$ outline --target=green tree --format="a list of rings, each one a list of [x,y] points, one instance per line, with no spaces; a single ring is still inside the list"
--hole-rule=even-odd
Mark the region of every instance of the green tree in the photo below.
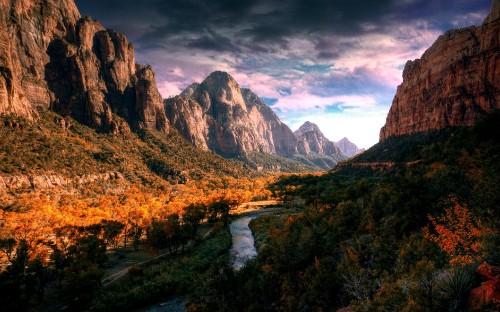
[[[209,222],[214,223],[218,221],[222,221],[226,226],[228,221],[230,208],[229,204],[225,202],[214,202],[209,205],[207,211],[208,218]]]
[[[206,219],[207,211],[207,206],[206,206],[202,204],[191,204],[184,209],[184,213],[182,217],[183,221],[189,225],[190,227],[192,237],[196,236],[198,229],[199,226],[201,222],[205,217]]]

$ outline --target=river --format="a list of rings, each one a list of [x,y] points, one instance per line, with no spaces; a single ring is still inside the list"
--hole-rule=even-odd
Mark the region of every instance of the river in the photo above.
[[[257,251],[254,244],[254,238],[249,226],[251,220],[258,217],[254,214],[253,216],[249,216],[238,218],[230,224],[230,230],[232,237],[232,247],[230,250],[230,257],[234,271],[242,268],[248,260],[255,258],[257,255]],[[141,312],[181,312],[185,311],[186,300],[182,298],[172,298],[171,300],[142,309],[138,310]]]
[[[248,260],[254,259],[257,255],[257,251],[255,247],[253,234],[249,227],[249,224],[251,220],[256,218],[256,216],[249,216],[236,219],[230,225],[230,230],[232,237],[232,247],[230,251],[230,258],[232,262],[232,265],[235,270],[238,270],[242,268]]]

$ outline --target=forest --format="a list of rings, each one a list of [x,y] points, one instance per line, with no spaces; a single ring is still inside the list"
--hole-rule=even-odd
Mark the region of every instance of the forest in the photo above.
[[[468,310],[499,311],[498,298],[478,302],[468,295],[473,288],[489,285],[485,277],[475,273],[477,269],[500,264],[500,176],[498,156],[500,151],[499,113],[493,113],[470,128],[455,128],[429,133],[389,139],[324,175],[295,175],[282,178],[271,186],[272,193],[280,197],[285,206],[299,205],[302,211],[287,218],[268,216],[252,221],[251,226],[257,238],[259,255],[240,271],[223,270],[199,293],[192,298],[194,311],[334,311],[338,309],[345,311],[463,311]]]
[[[500,266],[500,214],[499,113],[492,113],[471,128],[455,128],[389,139],[326,173],[296,174],[266,177],[232,177],[227,175],[199,180],[190,180],[169,189],[162,187],[152,190],[150,185],[123,185],[123,192],[64,193],[34,192],[10,198],[0,211],[1,231],[0,248],[3,268],[0,274],[0,305],[7,311],[50,311],[63,308],[72,311],[132,311],[172,296],[184,297],[187,311],[354,311],[498,311],[499,301],[477,302],[469,294],[489,281],[477,273],[478,267]],[[244,202],[272,198],[278,199],[285,213],[256,218],[250,224],[259,254],[238,272],[231,267],[228,251],[231,246],[231,236],[228,229],[232,211]],[[141,252],[150,255],[169,255],[148,265],[132,265],[123,279],[107,284],[105,275],[110,258],[132,259]]]

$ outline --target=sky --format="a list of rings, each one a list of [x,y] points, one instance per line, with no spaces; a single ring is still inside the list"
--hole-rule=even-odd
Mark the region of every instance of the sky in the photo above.
[[[226,71],[243,87],[249,88],[271,106],[280,119],[294,131],[305,121],[315,122],[329,140],[337,141],[346,137],[360,147],[368,148],[378,142],[380,128],[383,126],[398,85],[402,82],[402,72],[406,61],[418,58],[445,30],[481,24],[491,7],[491,0],[217,0],[75,0],[82,16],[90,16],[109,28],[124,34],[135,45],[136,59],[139,63],[153,65],[161,94],[165,98],[178,94],[193,82],[200,82],[214,70]]]

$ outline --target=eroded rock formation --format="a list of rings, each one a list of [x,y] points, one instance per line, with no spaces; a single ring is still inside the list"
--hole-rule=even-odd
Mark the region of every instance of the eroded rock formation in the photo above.
[[[201,84],[195,83],[188,87],[181,95],[165,101],[165,107],[170,124],[176,128],[187,140],[196,146],[207,150],[211,150],[224,156],[232,157],[255,151],[259,152],[287,156],[297,153],[296,140],[291,130],[279,120],[272,110],[251,91],[247,89],[241,89],[236,81],[228,74],[224,72],[214,72],[205,79]]]
[[[340,150],[336,147],[334,143],[326,138],[320,130],[316,124],[307,121],[294,132],[294,134],[297,139],[297,148],[299,153],[303,155],[307,155],[312,152],[319,154],[329,155],[332,154],[341,154]]]
[[[500,0],[494,0],[491,13],[485,20],[482,26],[448,31],[437,39],[435,43],[423,54],[421,58],[407,63],[403,73],[403,82],[398,88],[386,121],[386,125],[381,130],[379,139],[384,140],[390,137],[444,128],[450,126],[470,126],[479,117],[490,111],[500,108]]]
[[[51,109],[64,116],[70,116],[81,122],[100,130],[109,131],[119,131],[126,126],[116,115],[128,121],[131,126],[137,128],[148,127],[164,131],[168,130],[168,123],[164,113],[162,100],[157,88],[153,70],[149,67],[136,66],[133,45],[127,42],[126,37],[112,30],[106,30],[100,23],[89,18],[81,18],[79,11],[72,0],[0,0],[0,91],[0,114],[11,113],[33,119],[36,115],[36,109]]]
[[[59,174],[24,175],[20,175],[0,176],[0,191],[16,191],[26,189],[42,190],[60,187],[68,187],[73,188],[83,184],[86,184],[95,182],[116,181],[125,179],[120,172],[106,172],[104,173],[88,174],[72,178],[68,178]]]

